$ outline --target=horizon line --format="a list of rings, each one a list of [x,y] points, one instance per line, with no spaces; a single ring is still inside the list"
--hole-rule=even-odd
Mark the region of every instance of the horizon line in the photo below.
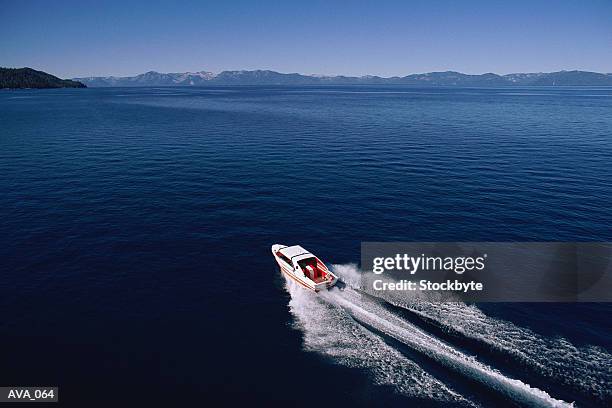
[[[612,72],[594,71],[586,69],[565,69],[550,71],[516,71],[503,74],[490,71],[478,73],[469,73],[458,71],[451,69],[420,72],[415,72],[398,75],[384,76],[376,74],[351,75],[341,74],[302,73],[297,71],[289,72],[275,71],[277,70],[266,68],[267,69],[258,68],[256,69],[226,69],[219,71],[208,71],[203,69],[194,71],[189,70],[183,71],[159,71],[152,69],[139,73],[123,75],[87,75],[73,76],[72,78],[112,77],[119,78],[131,77],[151,73],[165,74],[208,73],[216,76],[224,72],[272,72],[280,74],[289,75],[295,74],[304,76],[319,77],[343,77],[352,78],[375,77],[386,79],[391,78],[400,78],[413,75],[421,75],[435,73],[456,73],[466,75],[472,75],[476,76],[481,75],[491,74],[500,76],[504,76],[518,74],[546,74],[562,72],[583,72],[607,75],[612,75]],[[23,69],[28,67],[19,67]]]

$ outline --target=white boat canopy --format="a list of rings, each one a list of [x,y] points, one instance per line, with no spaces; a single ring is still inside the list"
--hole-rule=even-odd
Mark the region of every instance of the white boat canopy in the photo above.
[[[285,256],[290,259],[300,255],[307,255],[312,256],[312,254],[299,245],[295,245],[295,246],[286,247],[281,249],[279,252],[280,252]]]

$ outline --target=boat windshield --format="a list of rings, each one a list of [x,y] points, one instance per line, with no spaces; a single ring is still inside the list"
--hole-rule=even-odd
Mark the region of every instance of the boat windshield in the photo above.
[[[284,255],[279,251],[278,253],[277,251],[277,256],[281,259],[286,263],[289,265],[291,265],[291,261]]]
[[[316,258],[312,257],[308,258],[306,258],[302,260],[301,260],[297,263],[303,268],[307,267],[305,266],[310,266],[314,268],[316,268],[317,264],[317,262]]]

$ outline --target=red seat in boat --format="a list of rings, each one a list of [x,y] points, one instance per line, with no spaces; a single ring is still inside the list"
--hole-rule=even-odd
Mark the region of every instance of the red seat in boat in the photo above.
[[[304,269],[310,279],[314,280],[316,277],[316,269],[311,266],[313,265],[307,264]]]
[[[318,262],[315,260],[311,260],[306,264],[302,264],[302,268],[306,276],[308,277],[315,282],[323,278],[324,274],[324,273],[322,269],[318,267]]]
[[[313,261],[310,265],[314,271],[314,275],[315,279],[319,279],[323,277],[323,270],[318,267],[318,263],[315,261]]]

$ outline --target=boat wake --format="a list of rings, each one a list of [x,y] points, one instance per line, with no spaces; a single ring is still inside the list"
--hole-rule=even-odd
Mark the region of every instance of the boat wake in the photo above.
[[[351,367],[369,370],[376,384],[392,386],[394,390],[403,395],[420,398],[424,398],[439,402],[453,402],[473,405],[463,397],[422,369],[417,364],[389,345],[378,336],[355,322],[353,318],[342,309],[335,306],[316,294],[305,290],[290,280],[286,280],[286,286],[291,296],[289,304],[291,312],[295,318],[295,325],[304,332],[304,346],[309,350],[322,353],[339,363]],[[333,290],[334,296],[341,291]]]
[[[595,347],[578,348],[563,339],[546,339],[528,330],[488,316],[475,306],[461,303],[434,303],[419,299],[407,302],[405,298],[394,298],[392,292],[366,293],[360,286],[363,277],[355,265],[334,265],[334,270],[346,284],[345,290],[334,289],[316,294],[304,290],[287,281],[286,286],[291,296],[289,304],[296,326],[303,331],[305,348],[322,354],[343,365],[365,369],[371,376],[376,384],[392,386],[396,392],[410,397],[423,398],[445,405],[449,403],[468,406],[490,405],[511,400],[519,406],[572,406],[574,393],[558,387],[547,388],[551,381],[538,381],[537,374],[569,386],[570,391],[577,389],[603,403],[609,398],[610,380],[609,353]],[[486,359],[481,359],[479,349],[487,349]],[[527,366],[529,375],[521,375]]]

